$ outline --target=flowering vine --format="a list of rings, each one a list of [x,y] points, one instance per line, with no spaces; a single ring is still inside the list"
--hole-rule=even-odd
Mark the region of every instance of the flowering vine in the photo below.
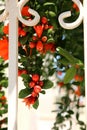
[[[18,71],[18,76],[21,76],[24,84],[24,88],[19,92],[19,98],[23,99],[23,102],[29,107],[33,106],[36,110],[38,108],[39,104],[39,100],[40,94],[44,94],[46,93],[46,89],[53,87],[53,83],[50,79],[49,77],[53,75],[54,73],[56,74],[57,82],[57,89],[58,87],[61,93],[62,88],[65,93],[65,94],[61,96],[59,102],[57,99],[56,104],[58,106],[58,110],[55,110],[57,113],[56,119],[53,128],[55,130],[57,130],[61,127],[65,127],[63,123],[67,120],[69,120],[70,124],[70,130],[72,126],[72,119],[75,114],[75,118],[80,127],[81,130],[85,130],[85,123],[79,119],[79,115],[80,115],[79,109],[84,107],[84,105],[82,101],[81,103],[81,98],[85,96],[84,73],[84,62],[83,35],[83,28],[81,24],[77,29],[69,31],[68,31],[61,28],[59,24],[57,19],[59,14],[64,11],[68,9],[72,11],[72,17],[70,20],[68,17],[67,21],[75,20],[78,16],[79,15],[79,11],[76,5],[71,2],[73,1],[69,1],[67,7],[67,0],[58,0],[54,1],[50,0],[51,1],[43,0],[33,0],[35,1],[30,1],[23,7],[21,12],[23,17],[30,20],[34,17],[28,12],[29,7],[37,11],[41,17],[40,21],[37,25],[33,27],[29,27],[19,22],[18,33],[19,40],[18,41],[18,64],[19,62]],[[0,38],[0,56],[5,60],[9,59],[8,58],[8,49],[9,27],[9,23],[5,25],[1,23],[0,25],[1,29]],[[77,110],[77,112],[74,111]]]

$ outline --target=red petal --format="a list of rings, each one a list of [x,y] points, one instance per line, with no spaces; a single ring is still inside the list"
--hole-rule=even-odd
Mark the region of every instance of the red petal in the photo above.
[[[36,25],[38,26],[34,26],[35,31],[38,37],[40,38],[42,35],[44,27],[43,25]]]

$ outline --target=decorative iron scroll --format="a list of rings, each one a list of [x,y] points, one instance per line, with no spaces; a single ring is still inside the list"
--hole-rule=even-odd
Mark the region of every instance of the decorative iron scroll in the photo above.
[[[70,17],[71,15],[71,11],[67,11],[59,15],[58,19],[61,26],[66,29],[73,29],[79,26],[81,23],[83,19],[83,8],[82,3],[78,0],[72,0],[77,6],[79,8],[80,12],[79,16],[77,20],[71,23],[66,23],[65,24],[64,19]]]
[[[33,26],[37,24],[39,22],[40,18],[39,14],[34,10],[29,8],[29,10],[28,10],[31,15],[35,16],[34,19],[30,20],[26,20],[22,17],[21,12],[21,11],[23,7],[29,0],[21,0],[18,2],[14,1],[14,4],[16,2],[15,6],[16,5],[15,9],[16,15],[18,19],[19,20],[24,24],[28,26]],[[11,11],[10,9],[9,11],[9,0],[6,0],[6,6],[4,11],[0,16],[0,22],[3,21],[4,21]]]

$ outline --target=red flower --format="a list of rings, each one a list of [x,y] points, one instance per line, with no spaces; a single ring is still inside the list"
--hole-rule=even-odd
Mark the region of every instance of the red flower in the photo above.
[[[29,108],[31,104],[32,106],[35,102],[37,98],[32,96],[27,96],[29,97],[24,98],[23,102],[25,102],[25,103]]]
[[[34,88],[34,92],[38,94],[40,91],[41,93],[41,86],[37,85],[35,85]]]
[[[30,17],[31,15],[28,10],[30,9],[28,8],[30,7],[27,6],[23,7],[21,12],[23,17],[24,16]]]
[[[41,20],[42,24],[46,24],[48,21],[49,20],[45,17],[42,17]]]
[[[44,30],[46,30],[50,27],[49,26],[47,23],[44,27]]]
[[[52,29],[55,28],[51,25],[48,26],[49,29]]]
[[[32,40],[36,41],[37,40],[37,36],[33,36],[32,39]]]
[[[37,74],[33,74],[32,76],[32,80],[35,82],[38,82],[40,78],[41,77]]]
[[[37,97],[38,95],[38,93],[36,93],[33,91],[31,95],[33,97]]]
[[[29,42],[29,47],[33,49],[34,47],[35,49],[36,43],[35,42]]]
[[[18,40],[18,47],[22,46],[21,45],[21,44]]]
[[[9,24],[7,24],[7,25],[3,27],[3,33],[5,34],[9,34]]]
[[[75,81],[83,81],[83,76],[81,76],[77,74],[74,76]]]
[[[78,96],[82,95],[81,94],[80,87],[79,85],[75,91],[75,94]]]
[[[44,53],[46,53],[48,51],[55,52],[56,50],[55,44],[53,43],[46,43],[48,44],[44,44]]]
[[[18,72],[18,76],[21,76],[23,74],[27,74],[27,71],[24,69],[20,70],[19,68]]]
[[[74,77],[75,80],[78,81],[79,81],[79,75],[77,73]]]
[[[43,41],[41,42],[46,42],[47,40],[47,36],[43,36],[41,40]]]
[[[3,103],[1,104],[5,104],[5,103],[7,99],[5,96],[2,96],[0,99],[0,101]]]
[[[57,74],[61,76],[62,75],[62,71],[58,71]]]
[[[18,28],[18,32],[19,36],[26,36],[26,34],[25,30],[24,30],[20,28]]]
[[[39,81],[39,85],[42,87],[44,84],[44,82],[43,81]]]
[[[35,86],[35,82],[33,81],[32,80],[29,84],[29,87],[32,88]]]
[[[79,81],[83,81],[84,77],[83,76],[79,76]]]
[[[60,87],[62,87],[64,84],[64,82],[59,82],[58,85]]]
[[[42,35],[44,27],[43,25],[36,25],[38,26],[34,26],[35,31],[38,37],[40,38]]]
[[[0,56],[5,60],[9,59],[8,58],[8,41],[5,37],[5,39],[0,40]]]
[[[74,3],[72,7],[78,12],[79,10],[78,6]]]
[[[6,97],[4,96],[3,95],[0,99],[0,100],[5,101],[6,101]]]
[[[40,41],[38,41],[36,47],[36,48],[38,51],[42,51],[43,49],[43,43]]]

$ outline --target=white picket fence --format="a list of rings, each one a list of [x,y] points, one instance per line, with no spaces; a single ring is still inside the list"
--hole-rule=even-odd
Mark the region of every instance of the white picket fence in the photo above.
[[[36,25],[39,21],[40,17],[38,13],[34,10],[30,9],[29,10],[30,13],[35,16],[33,20],[29,21],[22,18],[21,13],[21,11],[22,7],[30,0],[20,0],[18,3],[18,0],[6,0],[6,5],[5,10],[0,16],[0,22],[5,20],[7,16],[9,19],[9,79],[8,94],[9,98],[8,96],[8,130],[17,130],[17,124],[18,100],[18,81],[17,77],[18,73],[18,39],[18,20],[22,22],[23,23],[28,26],[32,26]],[[84,0],[84,5],[82,6],[81,2],[78,0],[72,0],[78,7],[80,10],[80,14],[78,18],[75,22],[71,23],[64,23],[63,19],[71,16],[71,12],[70,11],[62,13],[59,17],[58,15],[58,19],[60,23],[60,25],[66,29],[71,29],[75,28],[80,25],[83,19],[84,29],[84,47],[85,71],[85,83],[86,105],[86,111],[87,109],[87,87],[86,89],[87,83],[87,52],[86,54],[87,48],[87,13],[86,15],[87,9],[87,0]],[[87,123],[87,111],[86,113],[86,125]]]

